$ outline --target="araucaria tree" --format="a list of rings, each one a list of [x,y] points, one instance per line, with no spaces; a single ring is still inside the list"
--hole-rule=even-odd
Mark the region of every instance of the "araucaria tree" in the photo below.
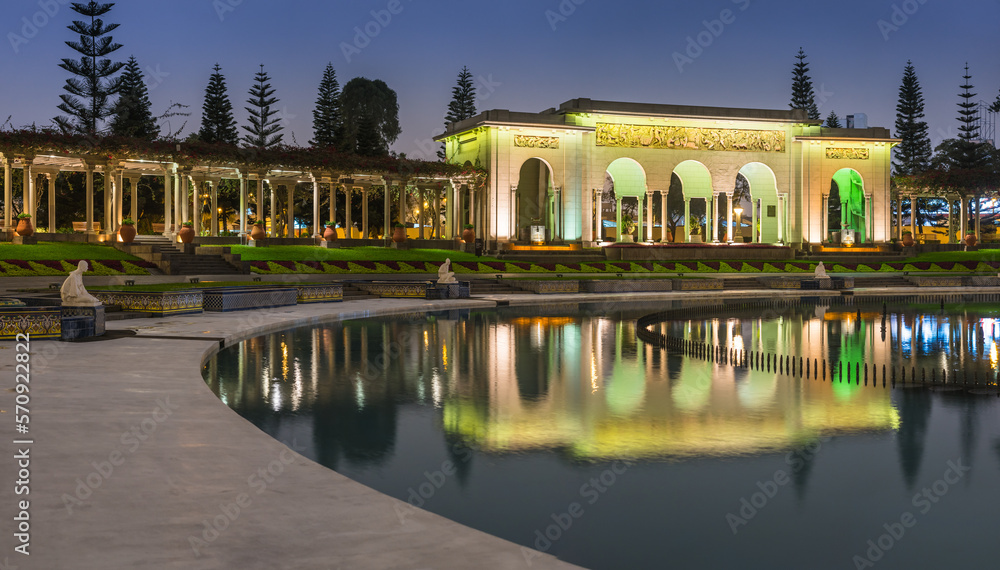
[[[77,19],[67,28],[80,35],[79,41],[66,41],[67,45],[81,55],[80,60],[64,59],[59,66],[75,76],[68,79],[64,89],[67,93],[60,96],[62,103],[57,107],[69,117],[58,116],[55,121],[64,132],[75,132],[93,136],[99,133],[99,124],[110,116],[113,108],[111,98],[119,92],[122,79],[114,76],[125,64],[112,61],[106,57],[121,48],[109,34],[117,28],[119,24],[105,24],[101,17],[112,9],[114,3],[100,4],[92,0],[87,3],[73,3],[71,9],[85,18],[89,18],[89,23]]]
[[[905,176],[921,173],[930,166],[931,146],[927,123],[922,120],[925,116],[922,90],[912,62],[907,61],[899,92],[895,125],[896,135],[902,142],[896,147],[893,165],[895,174]]]
[[[828,128],[842,128],[839,118],[835,111],[831,111],[826,120],[825,126]]]
[[[200,140],[209,143],[222,143],[237,146],[239,138],[236,120],[233,115],[233,107],[229,98],[225,79],[221,72],[221,67],[216,63],[205,91],[201,127],[198,134]]]
[[[118,99],[113,111],[110,127],[111,134],[148,140],[155,140],[159,135],[160,129],[151,113],[151,105],[143,74],[134,56],[129,59],[121,76],[121,86]]]
[[[791,109],[806,109],[808,116],[811,120],[820,120],[820,114],[815,99],[815,95],[811,78],[808,74],[809,68],[804,50],[801,47],[795,58],[798,60],[793,69],[793,74],[792,95],[790,105]]]
[[[473,80],[472,74],[466,65],[461,71],[458,76],[457,82],[452,91],[453,97],[448,107],[448,112],[445,118],[445,123],[446,127],[450,124],[470,118],[476,115],[476,89]],[[443,146],[438,152],[438,157],[442,160],[447,160]]]
[[[958,154],[955,166],[968,170],[979,168],[985,165],[989,157],[981,151],[983,144],[980,140],[980,127],[978,119],[978,106],[974,99],[977,94],[970,91],[975,87],[971,84],[968,63],[965,67],[964,84],[959,87],[963,90],[960,94],[959,117]]]
[[[353,79],[344,86],[341,96],[343,119],[343,134],[339,149],[349,152],[368,155],[387,155],[389,147],[398,137],[401,132],[398,117],[399,110],[396,93],[380,80],[371,80],[359,77]]]
[[[249,106],[244,109],[249,113],[250,125],[242,126],[249,134],[243,137],[248,146],[261,150],[270,148],[281,143],[283,136],[279,132],[284,129],[278,118],[273,118],[279,111],[271,109],[273,105],[280,100],[274,96],[275,91],[270,84],[270,78],[261,64],[260,70],[255,76],[256,84],[249,90],[250,98],[246,101]]]
[[[313,113],[313,140],[309,143],[315,148],[328,148],[336,146],[341,134],[342,125],[341,98],[340,86],[336,78],[336,72],[331,62],[325,69],[319,88],[319,93]]]

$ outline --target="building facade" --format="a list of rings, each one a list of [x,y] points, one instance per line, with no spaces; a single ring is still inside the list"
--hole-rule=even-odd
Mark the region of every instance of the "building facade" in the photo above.
[[[692,203],[706,212],[706,242],[734,241],[734,236],[765,244],[821,244],[834,237],[829,220],[830,207],[841,204],[841,228],[858,243],[884,243],[891,239],[890,169],[892,147],[899,142],[885,128],[829,129],[809,120],[802,110],[768,110],[627,103],[576,99],[540,113],[521,113],[495,109],[450,126],[437,140],[444,141],[448,162],[482,167],[490,173],[487,186],[463,199],[463,212],[477,228],[484,228],[491,247],[531,239],[531,228],[545,227],[546,241],[594,245],[600,241],[608,212],[604,207],[610,187],[614,190],[615,229],[621,228],[622,204],[628,204],[638,217],[637,242],[692,242],[690,230],[675,237],[654,228],[673,213],[666,211],[673,176],[680,180],[685,210],[682,225],[689,224]],[[733,201],[740,174],[749,188],[749,196]],[[660,198],[654,213],[654,193]]]

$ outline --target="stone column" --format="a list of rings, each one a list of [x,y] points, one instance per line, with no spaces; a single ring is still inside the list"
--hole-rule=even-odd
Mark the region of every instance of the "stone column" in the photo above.
[[[713,194],[711,199],[706,201],[706,211],[707,217],[705,243],[718,243],[718,232],[716,226],[716,215],[715,217],[717,195]],[[712,240],[708,240],[710,236]]]
[[[345,193],[345,238],[349,239],[353,239],[353,227],[351,211],[353,187],[353,181],[344,185]]]
[[[637,197],[637,221],[636,242],[643,242],[643,226],[644,218],[643,197]]]
[[[313,177],[312,181],[313,191],[313,232],[312,237],[315,239],[321,238],[322,234],[320,230],[322,223],[320,219],[320,182]]]
[[[623,241],[622,236],[622,198],[616,195],[616,236],[617,234],[616,242],[620,243]]]
[[[727,192],[726,196],[727,204],[727,243],[733,244],[735,237],[733,230],[733,194]]]
[[[48,200],[48,233],[56,233],[56,197],[53,177],[51,173],[46,173],[46,188]]]
[[[192,213],[191,220],[193,223],[193,228],[196,237],[201,235],[203,212],[203,205],[201,199],[201,194],[204,182],[198,180],[194,180],[194,185],[192,189]]]
[[[134,222],[138,223],[138,185],[140,177],[129,177],[130,185],[130,217]]]
[[[278,184],[276,183],[272,184],[273,183],[268,183],[270,203],[269,210],[269,214],[271,222],[271,228],[268,237],[277,238],[277,217],[278,211],[276,197],[276,191]]]
[[[441,209],[441,187],[439,185],[433,189],[434,193],[434,198],[432,206],[434,210],[433,211],[432,237],[435,239],[441,239],[442,237],[441,219],[440,215]]]
[[[362,187],[362,231],[363,239],[367,240],[370,239],[369,222],[369,207],[368,192],[371,184],[367,184]]]
[[[954,235],[955,231],[954,216],[954,196],[947,196],[948,208],[948,238],[947,243],[950,244],[955,243]]]
[[[173,210],[174,199],[172,187],[172,175],[170,171],[164,167],[165,172],[164,177],[164,230],[162,235],[166,237],[172,232],[174,223],[173,218],[174,208]]]
[[[89,235],[95,233],[94,228],[94,165],[90,164],[84,163],[86,174],[86,224],[85,233]]]
[[[660,190],[661,206],[661,238],[660,243],[664,244],[672,242],[673,236],[669,234],[668,215],[668,191]]]
[[[903,230],[902,225],[902,207],[903,199],[901,193],[897,198],[896,228],[896,238],[901,241],[902,239],[902,234]]]
[[[784,244],[785,240],[785,201],[783,195],[779,194],[778,197],[778,244]]]
[[[294,204],[294,192],[297,185],[296,182],[290,182],[286,184],[287,200],[287,220],[286,237],[290,239],[295,237],[295,227]]]
[[[248,182],[249,172],[239,171],[240,191],[240,197],[239,201],[240,207],[239,221],[240,227],[239,231],[241,236],[245,235],[247,232],[247,215],[249,198],[248,200]]]
[[[820,243],[824,243],[829,235],[828,228],[829,196],[828,194],[822,194],[822,205],[820,225],[821,230]]]
[[[329,185],[330,188],[329,213],[330,214],[329,219],[331,221],[336,225],[336,204],[337,200],[336,195],[338,185],[332,178],[328,180],[324,179]]]
[[[115,177],[112,170],[107,165],[102,168],[102,174],[104,190],[104,214],[103,233],[108,234],[112,232],[114,209],[114,185]],[[111,174],[109,176],[109,170],[111,170]]]
[[[220,224],[218,206],[218,187],[222,180],[216,181],[208,181],[211,199],[211,222],[210,226],[211,230],[211,235],[218,238],[220,230]],[[226,228],[222,227],[223,231]]]
[[[114,204],[114,224],[111,229],[116,233],[119,229],[123,220],[124,198],[124,172],[121,168],[115,170],[114,174],[115,184],[115,192],[113,196]]]
[[[910,211],[910,230],[912,235],[915,240],[917,236],[916,226],[917,210],[917,200],[912,194],[909,195]]]
[[[423,240],[425,236],[424,232],[425,218],[425,211],[424,207],[425,199],[425,189],[417,185],[418,207],[418,239]]]
[[[477,219],[475,215],[475,188],[470,186],[469,189],[469,219],[468,223],[475,225]],[[516,194],[516,186],[513,186],[513,193]],[[514,228],[515,237],[516,237],[517,227]],[[477,227],[477,233],[482,230]],[[515,216],[516,221],[516,213]]]
[[[407,200],[408,182],[404,180],[399,182],[398,211],[398,217],[397,221],[404,224],[408,213],[407,210]]]
[[[596,234],[594,240],[600,245],[603,241],[604,232],[603,231],[603,189],[595,189],[596,211]]]
[[[182,170],[180,173],[181,218],[182,224],[191,221],[190,212],[190,179],[186,170]]]
[[[385,178],[383,181],[384,196],[383,229],[383,239],[387,240],[391,238],[391,199],[390,197],[391,181]]]
[[[257,190],[255,196],[255,201],[257,213],[257,221],[266,221],[264,208],[265,204],[264,193],[264,177],[263,173],[257,173]]]
[[[975,209],[975,235],[978,241],[981,243],[981,201],[980,197],[978,193],[974,195]]]
[[[684,197],[684,227],[683,231],[684,235],[683,243],[690,243],[691,241],[692,224],[691,219],[690,198]]]
[[[5,157],[1,159],[4,169],[4,224],[3,228],[6,232],[12,229],[12,179],[12,170],[10,158]]]
[[[647,207],[647,215],[648,221],[646,229],[646,242],[653,242],[653,232],[654,220],[653,203],[654,191],[647,189],[646,193]]]
[[[34,189],[34,183],[32,170],[33,158],[29,157],[22,158],[23,169],[22,184],[22,212],[31,215],[33,224],[37,224],[37,220],[35,220]]]
[[[751,243],[760,243],[760,236],[759,232],[760,224],[758,220],[758,199],[752,199],[751,202]]]

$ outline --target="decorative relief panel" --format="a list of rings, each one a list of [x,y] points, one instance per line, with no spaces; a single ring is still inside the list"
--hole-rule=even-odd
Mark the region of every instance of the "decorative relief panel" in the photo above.
[[[841,159],[868,160],[870,159],[870,153],[869,149],[863,148],[826,148],[826,158],[838,160]]]
[[[514,146],[522,148],[559,149],[560,141],[559,137],[547,137],[537,136],[515,135],[514,140]]]
[[[615,124],[597,123],[596,128],[596,146],[632,148],[758,152],[785,152],[786,132],[778,130],[749,130],[662,126]]]

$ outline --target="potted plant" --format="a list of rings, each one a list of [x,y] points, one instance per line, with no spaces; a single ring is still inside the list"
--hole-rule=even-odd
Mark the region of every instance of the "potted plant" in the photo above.
[[[15,230],[18,235],[22,237],[30,237],[34,232],[31,220],[31,215],[26,213],[22,213],[17,216],[18,223]]]
[[[475,241],[474,224],[464,224],[464,230],[461,236],[465,244],[473,244]]]
[[[969,247],[973,247],[977,245],[978,239],[975,234],[971,232],[965,236],[965,244]]]
[[[902,234],[902,243],[904,247],[910,247],[914,245],[914,241],[913,236],[911,231],[904,231]]]
[[[336,222],[332,220],[325,223],[325,230],[323,234],[323,239],[326,241],[334,241],[338,239],[337,231],[336,226]]]
[[[195,236],[195,233],[193,229],[193,222],[190,221],[181,223],[181,228],[178,234],[183,244],[191,244]]]
[[[698,218],[692,215],[688,223],[689,227],[690,243],[702,243],[701,234],[701,227]]]
[[[621,220],[619,242],[628,243],[634,243],[634,239],[632,235],[635,225],[630,214],[622,214]]]
[[[255,240],[261,239],[265,237],[265,224],[264,220],[257,220],[253,225],[250,234],[250,239]]]
[[[406,238],[406,233],[404,224],[398,222],[394,224],[394,231],[392,237],[392,241],[395,243],[401,243],[405,242]]]
[[[122,220],[122,225],[120,228],[118,233],[120,238],[123,243],[128,244],[132,243],[136,236],[135,221],[127,217]]]

